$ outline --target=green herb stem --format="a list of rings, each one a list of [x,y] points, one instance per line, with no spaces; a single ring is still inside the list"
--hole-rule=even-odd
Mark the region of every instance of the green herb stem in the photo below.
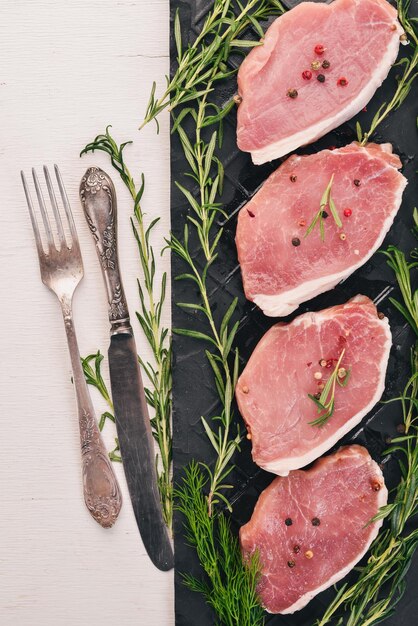
[[[368,131],[363,134],[359,121],[357,124],[357,133],[358,139],[362,146],[366,145],[370,138],[377,128],[387,117],[392,112],[397,110],[407,97],[411,89],[413,83],[418,75],[418,34],[417,19],[409,17],[411,0],[398,0],[397,2],[399,19],[409,40],[409,44],[412,48],[412,54],[401,59],[396,65],[403,68],[403,72],[401,76],[396,78],[397,82],[397,87],[393,96],[390,101],[382,104],[375,115]]]
[[[181,28],[179,12],[175,13],[174,32],[177,50],[177,68],[171,80],[167,76],[167,86],[161,98],[155,98],[156,84],[154,83],[141,128],[154,119],[168,106],[172,112],[178,106],[187,102],[195,101],[213,91],[213,83],[226,78],[234,72],[225,64],[232,49],[250,48],[261,44],[257,41],[239,39],[243,32],[252,25],[262,38],[263,32],[259,22],[273,15],[280,15],[284,10],[279,0],[249,0],[245,5],[237,0],[215,0],[213,8],[209,13],[200,32],[192,44],[184,48],[181,38]],[[229,102],[226,112],[234,105]]]

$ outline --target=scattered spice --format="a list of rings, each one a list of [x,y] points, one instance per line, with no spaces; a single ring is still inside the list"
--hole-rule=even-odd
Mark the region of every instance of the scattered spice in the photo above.
[[[295,561],[291,560],[290,559],[287,563],[287,565],[291,568],[295,567]]]
[[[242,388],[242,392],[245,394],[248,394],[249,393],[249,389],[248,386],[243,386]]]
[[[311,69],[317,71],[315,70],[319,70],[321,66],[321,62],[317,60],[315,60],[311,62]]]
[[[326,79],[325,76],[326,75],[320,74],[317,75],[317,80],[322,83],[324,83]]]
[[[304,227],[306,224],[306,220],[302,218],[302,219],[299,220],[298,225],[302,227]]]
[[[319,518],[316,517],[312,519],[311,522],[313,526],[319,526],[320,524],[320,522]]]
[[[292,99],[293,99],[297,98],[298,94],[297,90],[292,88],[287,91],[287,96]]]
[[[398,28],[397,27],[396,24],[392,24],[391,26],[391,30],[394,31]]]
[[[295,174],[291,174],[290,177],[289,176],[291,182],[293,183],[297,181],[297,176]]]
[[[324,210],[323,210],[321,215],[323,219],[327,219],[329,216],[329,214]]]
[[[241,104],[242,102],[242,98],[239,94],[235,94],[233,98],[234,103],[237,105]]]
[[[296,544],[293,549],[294,553],[297,554],[299,553],[301,549],[299,545]]]
[[[367,112],[367,106],[365,106],[362,110],[362,112]]]
[[[312,559],[313,557],[313,552],[310,550],[309,550],[305,552],[305,557],[308,559]]]
[[[350,208],[346,208],[343,213],[345,217],[350,217],[352,214],[352,210]]]
[[[308,362],[307,365],[309,368],[312,364],[312,362]]]
[[[292,245],[296,247],[298,247],[299,246],[301,242],[299,238],[295,237],[293,238],[292,239]]]
[[[344,77],[340,77],[337,82],[337,85],[342,86],[347,86],[348,82],[348,80]]]
[[[310,80],[312,77],[312,72],[310,70],[306,70],[302,72],[302,78],[305,80]]]
[[[323,69],[327,69],[330,68],[330,61],[326,60],[325,59],[322,63],[322,67]]]
[[[400,41],[403,42],[407,42],[408,40],[407,36],[404,32],[400,37]]]
[[[247,212],[250,217],[253,218],[255,217],[255,214],[251,211],[248,209],[247,208]]]
[[[322,359],[319,361],[319,365],[322,367],[326,367],[327,363],[327,360],[326,359]]]
[[[345,241],[346,239],[346,235],[345,233],[341,233],[339,236],[342,241]]]
[[[326,363],[326,368],[329,369],[334,366],[333,365],[334,361],[338,360],[336,359],[328,359]]]
[[[251,433],[247,433],[246,438],[248,439],[246,440],[251,440],[252,438],[252,437]]]
[[[358,179],[354,179],[353,183],[354,183],[355,186],[359,187],[361,185],[361,181]]]
[[[293,522],[291,518],[286,518],[285,520],[285,524],[286,526],[290,526],[294,523]]]
[[[316,392],[318,393],[314,394],[314,397],[318,400],[320,400],[321,394],[321,392]]]
[[[371,484],[373,491],[380,491],[381,487],[380,483],[377,481],[373,481]]]
[[[318,371],[314,373],[314,378],[318,380],[322,379],[322,373]]]
[[[347,374],[347,370],[343,367],[342,367],[338,369],[338,378],[342,379],[343,377],[344,379]]]
[[[325,51],[325,47],[321,44],[317,44],[314,49],[315,54],[320,55],[322,55]]]

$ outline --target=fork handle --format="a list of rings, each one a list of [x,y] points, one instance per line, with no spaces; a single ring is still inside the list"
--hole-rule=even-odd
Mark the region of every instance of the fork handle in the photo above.
[[[102,527],[109,528],[113,525],[120,511],[122,503],[122,498],[119,486],[95,418],[94,410],[83,372],[75,331],[72,314],[71,300],[62,299],[61,303],[71,360],[78,409],[82,459],[82,471],[84,500],[91,515]]]

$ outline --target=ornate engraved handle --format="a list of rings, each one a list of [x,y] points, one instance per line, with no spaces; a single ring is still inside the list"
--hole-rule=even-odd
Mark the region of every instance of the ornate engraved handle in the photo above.
[[[130,325],[129,314],[119,270],[117,244],[117,207],[115,190],[112,180],[104,171],[96,167],[90,167],[86,172],[80,184],[80,196],[87,222],[94,239],[106,286],[109,304],[109,318],[111,325],[111,334],[132,333],[132,329]]]
[[[71,300],[63,299],[61,302],[72,366],[74,386],[75,386],[79,418],[80,438],[81,442],[83,487],[85,503],[92,517],[104,528],[110,528],[116,520],[120,511],[122,503],[122,498],[119,486],[95,418],[94,410],[83,373],[72,317]]]

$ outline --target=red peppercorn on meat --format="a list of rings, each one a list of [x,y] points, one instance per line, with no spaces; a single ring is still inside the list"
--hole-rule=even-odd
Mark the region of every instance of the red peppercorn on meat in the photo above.
[[[317,139],[357,114],[370,100],[387,75],[398,54],[400,36],[404,33],[397,19],[396,9],[385,0],[336,0],[329,4],[323,3],[303,2],[275,20],[266,33],[263,45],[253,49],[241,65],[238,75],[238,92],[242,100],[238,110],[237,142],[240,149],[251,153],[254,163],[259,164],[279,157]],[[312,80],[306,80],[306,70],[315,71]],[[323,59],[328,61],[329,67],[324,70]],[[318,72],[322,77],[318,81]]]
[[[345,303],[321,311],[303,314],[288,324],[276,324],[263,337],[256,347],[238,381],[236,391],[238,405],[251,437],[253,461],[266,470],[281,475],[287,475],[289,471],[306,466],[337,443],[340,438],[356,426],[381,397],[385,384],[385,378],[391,343],[391,335],[387,318],[381,320],[372,301],[364,296],[358,296]],[[321,426],[311,423],[325,415],[310,396],[317,400],[334,373],[339,379],[321,403],[326,406],[333,398],[333,412]]]
[[[343,148],[323,151],[309,156],[291,156],[267,180],[261,189],[239,213],[236,240],[246,297],[257,304],[268,316],[283,316],[292,312],[303,302],[332,288],[366,262],[380,246],[398,211],[407,179],[397,170],[402,166],[399,157],[393,154],[391,144],[368,144],[365,148],[353,143]],[[324,207],[322,223],[324,231],[322,238],[319,221],[308,235],[308,230],[321,207],[321,199],[332,177],[331,195],[342,226],[337,225],[328,205]]]
[[[367,524],[378,512],[379,508],[387,503],[388,494],[380,468],[371,458],[366,449],[357,445],[341,448],[335,453],[319,460],[307,471],[294,471],[284,478],[277,478],[261,494],[250,521],[240,529],[240,541],[244,557],[258,551],[260,556],[262,572],[258,587],[258,592],[265,608],[272,613],[292,613],[302,608],[318,593],[334,584],[348,573],[363,556],[378,533],[383,521]]]

